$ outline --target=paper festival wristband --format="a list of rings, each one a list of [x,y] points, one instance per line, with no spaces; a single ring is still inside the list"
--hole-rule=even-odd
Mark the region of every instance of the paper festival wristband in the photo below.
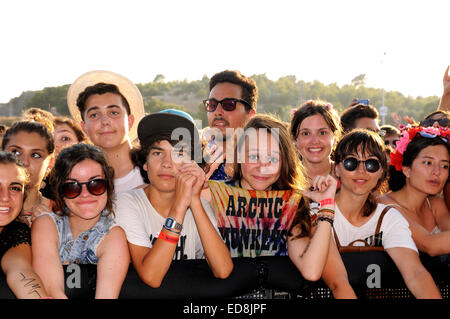
[[[320,201],[320,206],[322,207],[328,205],[333,205],[333,206],[335,205],[335,201],[334,198],[327,198]]]
[[[159,239],[161,239],[167,242],[177,244],[178,242],[179,237],[175,237],[168,235],[167,235],[162,232],[160,232],[158,238]]]

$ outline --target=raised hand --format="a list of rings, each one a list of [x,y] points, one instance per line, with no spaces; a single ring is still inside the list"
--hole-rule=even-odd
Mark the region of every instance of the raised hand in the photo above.
[[[443,79],[443,83],[444,95],[450,93],[450,77],[449,73],[450,65],[449,65],[446,70]]]
[[[314,201],[319,202],[324,199],[330,198],[334,199],[336,191],[337,185],[337,180],[330,175],[324,176],[319,175],[314,178],[312,183],[310,189],[303,192],[303,195],[310,198]]]

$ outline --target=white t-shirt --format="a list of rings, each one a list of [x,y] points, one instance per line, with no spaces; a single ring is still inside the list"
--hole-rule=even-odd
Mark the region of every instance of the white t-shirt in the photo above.
[[[137,245],[151,248],[158,237],[166,219],[160,215],[151,204],[146,195],[143,188],[140,188],[119,193],[117,197],[115,209],[116,221],[125,231],[128,242]],[[174,260],[195,259],[199,259],[204,258],[204,252],[192,212],[188,208],[183,222],[183,226],[174,256]],[[217,222],[214,216],[213,211],[208,201],[201,199],[205,211],[217,232]]]
[[[145,183],[140,173],[139,167],[135,166],[128,174],[120,178],[118,178],[114,179],[114,185],[115,193],[117,194],[120,192],[130,190],[135,188],[136,187],[140,186]]]
[[[377,238],[377,241],[381,240],[381,245],[386,249],[397,247],[402,247],[409,248],[417,252],[418,252],[417,248],[412,238],[411,232],[407,221],[397,209],[391,207],[385,215],[382,222],[380,230],[381,237]],[[365,224],[359,227],[355,226],[348,221],[340,211],[337,205],[335,207],[335,212],[334,227],[341,246],[346,246],[353,241],[357,239],[365,239],[370,245],[374,239],[374,235],[380,214],[386,205],[382,204],[378,204],[375,212]],[[353,245],[363,245],[363,242],[357,242]],[[379,241],[375,244],[378,245]]]

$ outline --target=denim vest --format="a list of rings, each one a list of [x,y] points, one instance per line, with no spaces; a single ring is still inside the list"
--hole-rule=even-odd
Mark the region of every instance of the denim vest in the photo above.
[[[113,226],[117,225],[112,217],[102,214],[98,222],[90,229],[80,233],[74,241],[69,222],[68,215],[61,216],[53,213],[43,213],[50,216],[55,222],[59,235],[59,242],[58,251],[63,265],[75,263],[80,264],[97,264],[98,260],[96,253],[97,248],[104,236],[108,234],[110,230]]]

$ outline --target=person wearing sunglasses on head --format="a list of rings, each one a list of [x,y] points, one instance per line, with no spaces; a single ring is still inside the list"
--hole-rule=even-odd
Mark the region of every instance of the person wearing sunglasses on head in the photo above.
[[[412,232],[413,238],[419,250],[432,256],[450,254],[450,214],[443,198],[440,194],[448,179],[449,173],[450,148],[448,142],[450,131],[445,128],[424,128],[419,126],[404,129],[409,134],[404,134],[397,145],[395,152],[391,154],[389,185],[391,192],[382,196],[379,201],[385,204],[396,204],[397,208],[408,221]]]
[[[422,264],[407,221],[397,209],[391,207],[385,214],[381,224],[380,232],[374,235],[378,221],[386,205],[377,202],[376,193],[386,178],[388,165],[385,150],[385,145],[382,139],[377,133],[364,129],[356,129],[346,134],[339,142],[333,154],[333,158],[335,162],[335,174],[340,179],[341,185],[335,197],[335,214],[333,230],[341,245],[346,246],[356,240],[364,240],[377,246],[382,246],[387,253],[391,257],[401,274],[407,287],[416,298],[441,298],[440,293],[430,274]]]
[[[206,151],[207,161],[207,178],[213,180],[228,180],[231,178],[225,171],[225,167],[227,148],[232,152],[234,149],[231,139],[233,139],[238,129],[243,127],[246,121],[256,113],[258,95],[258,91],[254,80],[241,74],[239,71],[233,71],[227,70],[216,74],[210,79],[209,86],[209,97],[203,101],[207,113],[209,128],[205,129],[203,133],[203,138],[207,146]]]
[[[431,113],[426,116],[423,121],[420,121],[420,126],[425,127],[447,127],[449,126],[450,116],[450,111],[437,110],[437,111]]]
[[[114,191],[114,171],[108,164],[104,152],[96,146],[81,143],[62,150],[57,159],[50,178],[50,183],[54,189],[56,204],[62,209],[57,213],[43,212],[33,223],[31,231],[32,237],[32,244],[33,266],[43,282],[49,294],[54,298],[67,298],[65,290],[63,265],[72,264],[97,264],[97,277],[95,293],[95,298],[118,298],[122,284],[127,273],[130,260],[127,243],[124,231],[114,221],[113,197]]]

